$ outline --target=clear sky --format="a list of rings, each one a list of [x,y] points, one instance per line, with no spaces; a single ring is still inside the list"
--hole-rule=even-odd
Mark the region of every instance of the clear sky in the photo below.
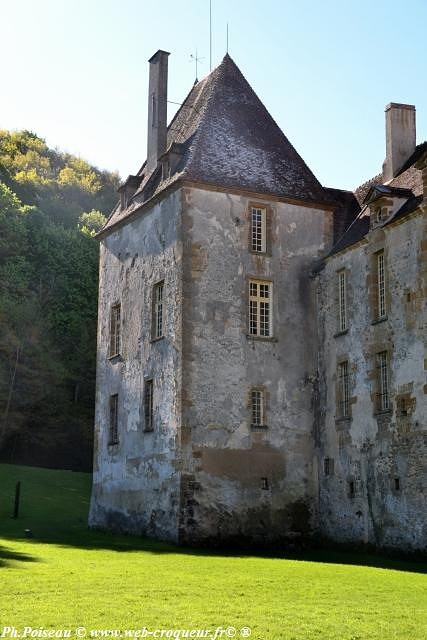
[[[329,187],[352,188],[379,172],[384,156],[384,106],[391,101],[417,105],[417,142],[427,139],[427,0],[212,0],[212,56],[214,68],[221,61],[226,49],[226,26],[229,22],[229,52],[281,128],[321,182]],[[200,57],[199,79],[209,72],[209,0],[0,0],[0,128],[32,130],[46,139],[47,143],[84,157],[101,168],[119,171],[122,177],[137,171],[144,160],[147,111],[148,58],[159,48],[169,51],[169,100],[181,103],[194,82],[195,68],[189,57],[197,50]],[[169,120],[177,107],[169,104]]]

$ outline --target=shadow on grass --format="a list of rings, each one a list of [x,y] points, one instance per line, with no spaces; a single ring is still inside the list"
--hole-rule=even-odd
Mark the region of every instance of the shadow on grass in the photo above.
[[[38,536],[35,530],[31,544],[53,544],[65,548],[73,547],[77,549],[94,550],[105,550],[119,553],[128,552],[142,552],[157,555],[170,554],[219,558],[259,558],[296,561],[359,566],[425,574],[427,573],[427,561],[425,556],[415,555],[402,556],[394,553],[389,555],[372,549],[330,548],[325,547],[317,548],[315,546],[297,549],[290,549],[284,546],[267,547],[249,545],[244,542],[230,546],[208,546],[202,547],[182,546],[145,537],[91,530],[81,526],[77,531],[51,531]],[[3,535],[0,528],[0,537],[11,540],[24,540],[22,535]],[[36,559],[24,554],[16,554],[21,561],[36,561]],[[0,548],[0,567],[2,557]]]
[[[25,529],[31,530],[31,545],[51,544],[66,548],[93,550],[103,550],[115,552],[141,552],[160,555],[169,554],[221,558],[264,558],[371,567],[427,574],[427,556],[393,554],[371,548],[340,547],[327,544],[306,546],[274,545],[252,546],[244,538],[236,538],[231,546],[219,546],[216,540],[211,540],[209,545],[202,547],[184,547],[148,538],[90,530],[86,527],[91,485],[91,474],[0,464],[0,486],[4,497],[0,502],[0,539],[14,541],[26,540]],[[20,518],[16,520],[9,518],[14,502],[14,489],[17,481],[22,481]],[[25,558],[23,553],[16,560],[31,561],[31,557]],[[0,567],[2,557],[0,553]]]
[[[0,568],[12,566],[19,562],[38,562],[39,560],[34,556],[16,551],[0,545]]]

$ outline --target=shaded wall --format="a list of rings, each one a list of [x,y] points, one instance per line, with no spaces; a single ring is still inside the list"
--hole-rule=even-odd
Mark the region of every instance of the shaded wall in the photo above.
[[[419,213],[398,223],[372,230],[363,245],[352,247],[327,260],[326,266],[319,279],[318,302],[320,343],[322,347],[320,363],[323,378],[317,449],[319,460],[320,506],[320,525],[322,533],[331,539],[342,542],[360,542],[409,550],[427,548],[427,432],[426,427],[425,344],[426,225],[424,217]],[[349,360],[351,418],[346,420],[337,419],[336,403],[337,363],[341,360]],[[386,290],[387,320],[374,322],[376,289],[375,268],[375,252],[383,249],[386,261]],[[389,371],[390,411],[378,412],[378,373],[376,353],[387,350],[389,357]],[[337,336],[337,271],[343,268],[347,271],[348,332]],[[333,472],[325,476],[324,457],[333,459]],[[354,497],[349,484],[353,483]]]
[[[94,477],[90,516],[90,525],[176,540],[178,535],[179,477],[177,466],[179,447],[181,385],[181,320],[182,250],[180,233],[181,196],[177,190],[144,214],[106,237],[101,243],[98,336]],[[110,306],[120,300],[122,313],[122,356],[112,359],[108,358]],[[151,333],[153,285],[164,279],[164,338],[153,342]],[[144,431],[143,381],[148,378],[153,379],[154,397],[154,428],[152,432]],[[109,445],[109,397],[116,392],[119,396],[119,445]]]

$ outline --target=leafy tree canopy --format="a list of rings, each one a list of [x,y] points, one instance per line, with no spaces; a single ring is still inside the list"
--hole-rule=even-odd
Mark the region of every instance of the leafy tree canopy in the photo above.
[[[33,447],[37,458],[37,447],[50,447],[52,439],[66,442],[65,447],[74,448],[69,454],[85,468],[90,465],[93,418],[96,342],[98,243],[93,237],[103,226],[117,199],[116,190],[120,181],[118,174],[100,170],[83,159],[48,147],[43,139],[30,131],[0,131],[0,458],[8,459],[9,452],[19,451],[20,447]],[[65,448],[62,466],[66,465],[67,450]]]

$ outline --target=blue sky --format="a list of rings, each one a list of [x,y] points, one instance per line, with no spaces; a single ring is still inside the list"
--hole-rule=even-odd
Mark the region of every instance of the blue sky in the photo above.
[[[213,67],[220,62],[226,50],[226,26],[229,22],[229,52],[281,128],[323,184],[343,188],[353,188],[379,171],[384,157],[384,106],[391,101],[417,105],[417,142],[427,139],[427,37],[427,0],[356,0],[262,0],[212,0],[213,32]],[[1,41],[0,128],[27,128],[43,136],[49,144],[80,155],[102,168],[119,171],[123,177],[136,172],[144,160],[145,148],[148,59],[159,47],[172,53],[169,59],[169,100],[181,103],[194,82],[195,70],[189,56],[197,49],[201,60],[199,79],[209,72],[209,0],[153,0],[0,0]],[[169,119],[177,106],[169,104]]]

